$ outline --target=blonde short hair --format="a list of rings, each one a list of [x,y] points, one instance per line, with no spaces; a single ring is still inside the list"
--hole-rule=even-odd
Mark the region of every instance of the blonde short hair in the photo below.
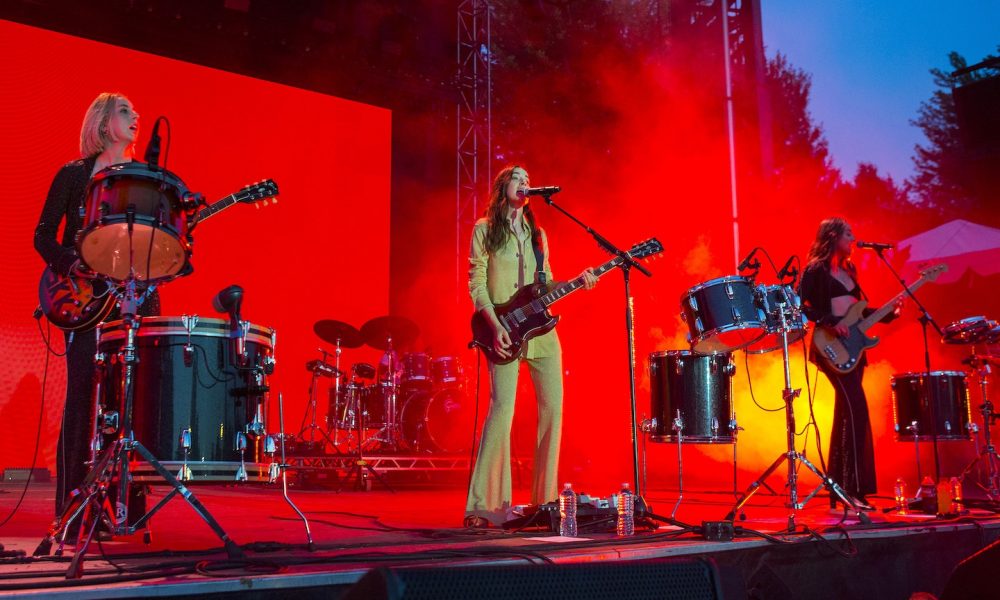
[[[105,92],[98,95],[91,104],[86,113],[84,118],[80,136],[80,152],[83,157],[88,157],[102,152],[111,141],[107,130],[110,117],[120,99],[128,100],[123,94],[116,92]]]

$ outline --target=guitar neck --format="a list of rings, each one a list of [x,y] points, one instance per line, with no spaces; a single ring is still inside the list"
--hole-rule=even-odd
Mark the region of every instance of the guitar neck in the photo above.
[[[880,322],[887,314],[895,309],[895,304],[907,294],[905,290],[899,293],[868,316],[860,321],[858,326],[861,331],[865,331],[876,323]],[[922,277],[908,286],[911,292],[914,292],[927,282],[927,277]]]
[[[536,300],[544,306],[548,306],[558,300],[583,287],[585,282],[583,275],[564,283]],[[600,277],[623,262],[621,257],[616,257],[593,269],[595,276]]]
[[[202,221],[231,206],[237,202],[236,195],[232,194],[221,199],[202,209],[198,213],[198,220]]]

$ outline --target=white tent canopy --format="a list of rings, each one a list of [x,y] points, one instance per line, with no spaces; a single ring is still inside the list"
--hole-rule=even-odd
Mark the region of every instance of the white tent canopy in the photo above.
[[[959,280],[969,269],[982,276],[1000,273],[1000,229],[990,227],[959,219],[949,222],[901,241],[897,246],[899,252],[908,256],[902,270],[904,277],[908,279],[920,271],[937,264],[946,263],[950,269],[939,277],[938,283],[949,283]]]

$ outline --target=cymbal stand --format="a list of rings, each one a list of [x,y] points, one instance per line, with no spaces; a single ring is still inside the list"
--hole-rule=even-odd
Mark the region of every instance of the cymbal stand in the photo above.
[[[328,430],[333,429],[333,447],[339,451],[339,432],[340,428],[337,423],[338,416],[336,413],[336,403],[341,397],[341,387],[340,383],[343,376],[343,372],[340,368],[342,350],[341,343],[341,339],[337,337],[335,347],[335,363],[336,373],[334,379],[334,405],[328,408],[327,422]]]
[[[989,381],[992,370],[989,359],[981,359],[974,356],[970,363],[976,370],[978,376],[983,402],[979,408],[983,418],[983,427],[984,447],[977,452],[977,456],[966,466],[959,478],[962,482],[970,471],[985,457],[988,471],[988,486],[984,486],[980,480],[975,481],[977,485],[986,492],[989,500],[995,502],[1000,501],[1000,460],[998,456],[996,447],[992,441],[991,428],[998,416],[988,395]]]
[[[361,405],[361,398],[357,397],[357,407],[355,413],[355,421],[358,439],[357,450],[357,456],[351,469],[353,475],[355,480],[355,490],[371,491],[371,481],[368,477],[369,473],[391,492],[395,494],[395,491],[388,483],[384,476],[375,469],[364,457],[363,448],[364,444],[363,431],[364,427],[363,422],[366,413]],[[344,490],[343,484],[336,492],[338,494]]]
[[[399,388],[399,383],[396,371],[397,367],[396,354],[393,348],[393,340],[392,336],[386,336],[386,351],[384,355],[387,366],[387,384],[383,389],[383,396],[385,424],[378,434],[382,434],[375,439],[389,445],[394,450],[400,448],[402,436],[398,419],[397,404]],[[382,382],[377,382],[376,386],[382,385]]]
[[[287,473],[289,465],[286,460],[283,412],[283,395],[279,393],[278,397],[279,411],[279,427],[282,433],[280,437],[281,451],[281,462],[279,466],[281,475],[283,496],[286,502],[297,514],[303,523],[309,551],[314,551],[315,547],[308,519],[291,499],[288,494]],[[271,480],[274,480],[272,468],[272,475]]]
[[[785,405],[787,451],[781,455],[751,484],[726,516],[726,520],[732,521],[754,494],[764,485],[767,478],[783,463],[787,463],[787,474],[786,485],[789,495],[788,532],[796,530],[796,512],[804,507],[821,489],[825,488],[858,514],[860,521],[864,524],[870,524],[870,518],[859,509],[860,503],[844,491],[837,482],[814,465],[794,447],[796,430],[793,402],[801,393],[801,388],[792,389],[791,382],[788,335],[790,330],[786,316],[786,309],[789,305],[783,291],[778,290],[776,309],[780,322],[784,376],[783,400]],[[805,466],[820,479],[821,483],[800,502],[798,494],[798,464]],[[799,309],[790,307],[793,312]]]
[[[308,431],[308,442],[311,444],[315,443],[315,435],[317,430],[327,443],[331,445],[336,453],[340,454],[336,441],[331,437],[327,431],[318,425],[316,420],[317,410],[317,404],[318,382],[320,375],[320,366],[318,365],[312,369],[312,376],[310,380],[309,391],[309,406],[307,410],[310,414],[310,423],[300,430],[297,436],[300,440],[304,438],[304,434]],[[319,349],[322,354],[321,363],[327,367],[326,360],[328,354],[325,350]],[[334,375],[335,380],[339,380],[340,375],[338,370]]]

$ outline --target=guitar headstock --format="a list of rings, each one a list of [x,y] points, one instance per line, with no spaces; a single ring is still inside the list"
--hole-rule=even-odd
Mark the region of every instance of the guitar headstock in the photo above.
[[[278,186],[273,180],[268,179],[245,186],[233,195],[236,201],[242,203],[256,203],[263,200],[262,204],[267,205],[269,198],[273,204],[277,202]]]
[[[640,259],[663,252],[663,247],[660,241],[655,238],[650,238],[642,242],[633,245],[628,252],[629,256],[635,259]]]
[[[920,272],[921,278],[929,282],[932,282],[936,280],[940,274],[948,271],[948,264],[942,263]]]

